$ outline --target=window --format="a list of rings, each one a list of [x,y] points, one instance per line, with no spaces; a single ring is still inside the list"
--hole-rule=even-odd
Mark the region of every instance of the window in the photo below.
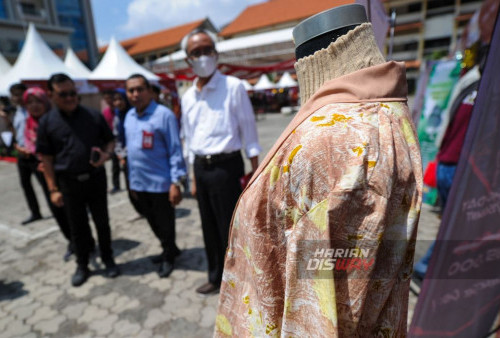
[[[5,6],[5,0],[0,0],[0,19],[5,19],[7,18],[7,14]]]
[[[449,37],[445,37],[447,38],[442,38],[427,40],[424,43],[424,48],[426,49],[430,49],[442,47],[449,47],[449,46],[451,42],[451,38]]]
[[[37,16],[39,15],[39,12],[36,7],[34,3],[21,2],[20,5],[22,12],[24,15]]]
[[[24,41],[15,39],[1,39],[0,42],[0,51],[4,54],[18,54],[20,51],[24,43]]]
[[[76,51],[79,51],[84,49],[88,49],[88,42],[86,30],[85,19],[82,10],[80,6],[80,1],[74,0],[56,0],[56,7],[60,24],[65,27],[70,27],[74,29],[74,33],[70,36],[72,48]]]
[[[453,0],[435,0],[433,1],[428,1],[427,8],[429,10],[437,8],[453,6],[455,5],[455,1]]]
[[[404,44],[395,45],[393,49],[393,53],[394,52],[413,51],[418,49],[418,43],[417,41],[413,41],[413,42],[404,43]]]

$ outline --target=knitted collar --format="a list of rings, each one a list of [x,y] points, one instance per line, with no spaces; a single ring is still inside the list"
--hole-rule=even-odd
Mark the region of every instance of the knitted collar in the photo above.
[[[327,81],[359,70],[365,68],[384,63],[385,61],[375,41],[371,24],[369,23],[364,23],[340,37],[325,48],[317,51],[312,55],[300,59],[295,65],[296,72],[299,83],[300,94],[302,105]]]

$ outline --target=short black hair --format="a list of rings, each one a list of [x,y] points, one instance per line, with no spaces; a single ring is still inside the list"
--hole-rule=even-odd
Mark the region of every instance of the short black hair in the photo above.
[[[24,93],[27,89],[26,85],[22,83],[16,83],[12,85],[11,85],[9,89],[9,90],[12,95],[13,91],[22,91]]]
[[[69,81],[73,83],[75,82],[66,74],[62,73],[55,73],[57,74],[53,74],[49,79],[47,83],[47,86],[49,91],[53,91],[54,88],[53,87],[54,84],[59,84],[68,81]]]
[[[137,73],[136,73],[129,76],[126,81],[127,82],[132,79],[142,79],[147,89],[151,88],[151,86],[149,82],[144,75]]]
[[[100,93],[103,95],[115,95],[113,94],[117,91],[110,89],[106,89],[108,90],[104,90]]]
[[[154,93],[159,95],[161,93],[161,89],[158,85],[152,84],[151,87]]]

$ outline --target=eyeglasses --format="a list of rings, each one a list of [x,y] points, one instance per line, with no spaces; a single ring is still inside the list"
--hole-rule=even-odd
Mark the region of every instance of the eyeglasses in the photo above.
[[[207,47],[202,47],[195,49],[190,52],[188,56],[191,58],[196,59],[201,57],[202,55],[211,56],[215,55],[216,51],[215,51],[214,47],[210,46],[205,46]]]
[[[77,96],[77,92],[75,91],[70,91],[64,92],[65,91],[61,92],[57,93],[57,94],[60,98],[75,97]]]

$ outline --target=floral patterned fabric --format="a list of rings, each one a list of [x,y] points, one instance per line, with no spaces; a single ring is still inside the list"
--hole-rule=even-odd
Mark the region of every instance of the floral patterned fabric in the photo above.
[[[232,336],[365,337],[369,336],[400,337],[406,335],[409,286],[422,194],[422,171],[418,143],[405,100],[406,88],[396,86],[404,80],[404,65],[392,62],[368,68],[328,82],[312,97],[295,118],[263,162],[240,199],[234,213],[226,259],[215,330],[215,336]],[[363,269],[319,270],[304,274],[304,261],[314,257],[317,243],[326,243],[333,249],[367,247],[372,264]],[[345,94],[346,82],[360,83],[359,88]],[[373,89],[377,81],[383,84]]]

